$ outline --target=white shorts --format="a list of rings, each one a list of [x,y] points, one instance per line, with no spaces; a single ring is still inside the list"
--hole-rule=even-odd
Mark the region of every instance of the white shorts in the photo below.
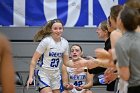
[[[60,84],[61,86],[60,79],[61,81],[60,71],[58,70],[51,70],[40,68],[37,74],[37,77],[38,81],[37,79],[38,83],[38,87],[40,88],[49,87],[53,90],[58,89],[60,89]]]
[[[81,93],[85,91],[87,90],[85,89],[80,90],[82,91],[77,91],[74,87],[72,90],[69,90],[73,93]]]

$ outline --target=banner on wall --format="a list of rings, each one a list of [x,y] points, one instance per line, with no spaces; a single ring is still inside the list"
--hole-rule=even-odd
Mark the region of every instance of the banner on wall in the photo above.
[[[104,20],[109,16],[110,8],[111,6],[119,4],[124,4],[126,0],[0,0],[0,26],[15,26],[19,27],[30,26],[40,26],[44,25],[47,21],[56,18],[58,18],[62,20],[66,28],[67,27],[96,27],[100,22]]]

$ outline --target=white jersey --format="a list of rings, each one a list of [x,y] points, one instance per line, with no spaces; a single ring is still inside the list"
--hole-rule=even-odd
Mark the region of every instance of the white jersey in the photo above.
[[[77,74],[74,73],[74,69],[76,68],[73,68],[67,67],[67,71],[69,78],[69,83],[75,85],[73,86],[78,86],[85,85],[86,84],[86,80],[87,76],[86,72],[82,72]]]
[[[43,55],[42,59],[41,63],[42,62],[40,66],[45,69],[54,70],[58,70],[62,61],[63,54],[64,55],[68,55],[68,50],[69,48],[68,41],[62,37],[61,36],[61,41],[59,42],[55,42],[53,38],[50,36],[45,38],[40,42],[40,43],[37,48],[36,51]]]

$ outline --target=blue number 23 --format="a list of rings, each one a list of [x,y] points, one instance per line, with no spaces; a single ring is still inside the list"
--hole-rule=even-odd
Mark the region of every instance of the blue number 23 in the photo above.
[[[53,67],[57,67],[59,63],[59,58],[55,59],[54,57],[52,60],[51,58],[51,62],[50,66]]]

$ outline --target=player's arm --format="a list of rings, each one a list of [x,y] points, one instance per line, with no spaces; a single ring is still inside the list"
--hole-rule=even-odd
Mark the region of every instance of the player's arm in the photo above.
[[[87,84],[86,84],[82,87],[85,89],[90,89],[93,85],[93,74],[88,74],[90,73],[86,72],[87,74]]]
[[[63,65],[62,68],[62,78],[63,84],[65,91],[64,93],[66,92],[67,93],[69,92],[67,91],[73,89],[73,85],[69,83],[69,80],[67,70],[65,65]]]
[[[36,51],[33,56],[31,61],[30,65],[29,78],[27,82],[27,88],[29,88],[29,85],[32,83],[34,74],[35,67],[37,62],[41,55],[40,53]]]
[[[43,39],[39,44],[31,60],[30,66],[29,77],[28,81],[27,82],[27,89],[29,86],[29,84],[31,84],[33,80],[34,72],[34,70],[36,66],[36,64],[38,60],[45,51],[47,51],[48,42],[47,39]]]
[[[74,63],[71,61],[73,60],[69,60],[69,55],[63,55],[63,64],[66,66],[70,67],[74,67]]]
[[[33,56],[30,64],[30,71],[29,78],[32,78],[34,74],[34,70],[37,62],[41,55],[40,53],[36,51]]]
[[[65,85],[69,83],[67,69],[66,71],[66,66],[64,65],[62,65],[62,79],[64,87],[65,87]]]

